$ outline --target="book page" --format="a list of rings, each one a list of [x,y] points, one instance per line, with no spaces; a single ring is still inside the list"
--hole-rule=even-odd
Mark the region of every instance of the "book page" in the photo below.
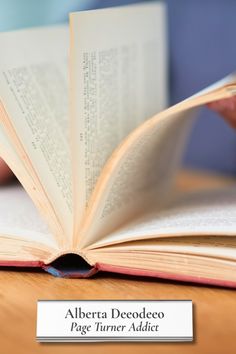
[[[153,210],[145,214],[116,232],[112,233],[108,236],[94,244],[93,247],[98,247],[115,242],[123,242],[126,240],[141,240],[158,237],[181,236],[202,235],[204,241],[205,235],[222,236],[226,235],[236,236],[236,184],[229,187],[214,188],[211,190],[204,190],[196,192],[189,192],[174,196],[162,210]]]
[[[12,261],[38,260],[42,261],[53,254],[58,253],[58,244],[49,230],[47,225],[40,215],[30,198],[20,184],[15,183],[7,186],[0,186],[0,257],[1,261],[9,260]]]
[[[88,252],[87,259],[90,264],[100,263],[104,269],[122,272],[122,266],[129,270],[128,274],[155,276],[162,278],[189,281],[197,281],[204,282],[204,278],[206,278],[206,283],[218,284],[219,285],[229,285],[236,281],[236,267],[235,256],[229,254],[226,249],[221,249],[223,252],[215,254],[204,255],[178,252],[174,253],[175,252],[149,252],[145,250],[133,250],[132,252],[123,250],[111,251],[108,246],[107,250],[101,251],[96,250]],[[224,282],[229,280],[228,284]],[[126,273],[124,268],[124,273]]]
[[[0,186],[0,245],[1,243],[1,237],[6,236],[11,237],[11,236],[31,242],[40,242],[56,249],[57,249],[57,245],[50,232],[46,223],[40,216],[38,212],[30,198],[22,187],[16,183],[8,186]]]
[[[235,94],[235,85],[227,86],[201,96],[186,100],[158,114],[143,124],[133,132],[129,136],[120,146],[115,152],[105,167],[93,194],[81,232],[81,240],[78,247],[86,247],[90,246],[94,243],[131,220],[136,218],[138,214],[146,213],[150,210],[156,210],[156,213],[164,207],[171,195],[171,188],[174,176],[177,171],[187,136],[193,120],[195,110],[199,106],[208,102],[223,98],[230,97]],[[116,242],[115,236],[112,242]]]
[[[32,168],[30,168],[30,164],[28,165],[25,160],[25,155],[19,151],[16,147],[16,142],[12,140],[12,136],[8,137],[3,127],[4,126],[0,125],[0,157],[4,160],[25,189],[40,212],[44,219],[47,223],[49,227],[52,234],[50,235],[59,243],[58,235],[62,234],[62,230],[58,223],[57,219],[53,210],[52,210],[50,202],[47,197],[44,190],[40,184],[37,177],[34,172]],[[0,116],[2,119],[4,113],[0,104]],[[61,244],[63,241],[61,238]]]
[[[75,13],[71,14],[70,20],[71,38],[71,48],[70,65],[71,75],[73,150],[74,154],[73,163],[73,169],[75,192],[75,216],[77,220],[81,218],[97,180],[105,163],[113,151],[125,136],[143,121],[164,108],[167,103],[166,87],[167,83],[166,73],[167,59],[166,52],[165,9],[162,3],[149,3],[148,4],[136,5]]]
[[[72,204],[71,181],[71,163],[69,143],[68,110],[68,77],[67,72],[68,29],[64,26],[57,27],[29,29],[15,32],[1,33],[0,38],[1,53],[0,62],[0,97],[7,115],[9,119],[3,122],[10,137],[15,134],[15,140],[19,140],[22,150],[26,156],[25,160],[29,160],[32,168],[38,177],[51,204],[51,208],[56,215],[58,223],[62,226],[62,233],[68,237],[72,236]]]
[[[111,172],[105,188],[99,195],[100,199],[97,205],[97,209],[91,220],[92,224],[86,232],[86,236],[83,241],[87,244],[103,239],[105,235],[110,233],[116,228],[137,217],[140,213],[147,212],[147,210],[159,210],[163,205],[170,194],[171,186],[181,161],[182,153],[188,134],[192,124],[193,111],[188,111],[183,115],[176,114],[165,120],[159,121],[156,125],[142,132],[135,142],[125,151],[123,157],[114,168],[116,172]],[[88,208],[88,215],[90,211]]]
[[[126,242],[96,249],[89,251],[88,255],[94,255],[99,254],[103,255],[108,253],[112,256],[117,257],[124,254],[128,256],[131,252],[135,252],[139,256],[143,254],[149,255],[151,260],[152,259],[163,253],[173,254],[198,255],[208,257],[222,258],[227,259],[236,260],[236,237],[232,236],[206,236],[208,235],[200,236],[195,235],[195,236],[172,237],[158,238]]]

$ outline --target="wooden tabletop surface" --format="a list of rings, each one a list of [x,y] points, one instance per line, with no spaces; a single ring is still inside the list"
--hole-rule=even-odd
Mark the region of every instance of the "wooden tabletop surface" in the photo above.
[[[0,271],[0,354],[7,354],[15,353],[20,354],[33,353],[31,354],[46,353],[65,354],[85,352],[85,354],[95,353],[114,354],[122,352],[128,354],[135,353],[159,353],[164,354],[175,353],[227,354],[236,353],[236,290],[159,280],[102,274],[98,275],[92,279],[62,279],[40,272],[4,269]],[[109,343],[105,344],[75,343],[37,343],[35,338],[36,328],[36,307],[38,299],[192,299],[194,306],[194,343]],[[178,180],[178,185],[185,189],[189,189],[225,183],[222,178],[200,174],[183,173]]]

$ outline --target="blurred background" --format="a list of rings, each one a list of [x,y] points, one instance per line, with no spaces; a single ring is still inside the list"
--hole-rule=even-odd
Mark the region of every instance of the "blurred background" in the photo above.
[[[162,0],[167,4],[168,24],[169,62],[169,103],[173,104],[185,98],[234,71],[236,64],[236,48],[235,44],[236,24],[236,0],[230,0],[225,1],[219,0]],[[205,107],[201,112],[194,129],[186,151],[184,162],[187,166],[215,171],[230,174],[236,173],[236,134],[222,119]],[[20,28],[58,23],[68,21],[68,12],[80,10],[137,3],[142,1],[116,0],[6,0],[0,0],[0,31],[12,30]]]

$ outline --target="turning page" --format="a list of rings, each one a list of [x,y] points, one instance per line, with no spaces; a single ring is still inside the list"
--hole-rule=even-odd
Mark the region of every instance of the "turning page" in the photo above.
[[[192,125],[195,110],[187,110],[186,112],[176,113],[164,119],[156,120],[156,124],[150,120],[150,124],[146,124],[143,130],[138,128],[135,132],[131,134],[119,149],[119,153],[115,153],[114,160],[110,159],[104,170],[103,175],[99,181],[92,198],[88,209],[88,213],[82,233],[83,238],[80,244],[85,247],[103,239],[103,237],[137,217],[140,213],[145,213],[149,210],[153,210],[157,213],[167,201],[174,178],[180,164],[183,150],[190,129]]]
[[[81,233],[81,241],[77,244],[82,248],[90,246],[112,232],[138,216],[153,210],[157,212],[163,208],[171,196],[171,186],[180,163],[183,150],[188,133],[193,121],[197,107],[212,101],[229,97],[235,94],[235,77],[228,77],[228,85],[212,90],[208,89],[205,94],[194,96],[154,116],[132,132],[114,153],[106,165],[96,186],[89,205]]]
[[[83,214],[98,177],[109,156],[125,136],[143,121],[164,108],[167,102],[166,89],[166,67],[167,61],[166,52],[165,11],[164,4],[148,3],[140,5],[135,5],[85,12],[72,13],[70,19],[71,41],[70,53],[72,120],[73,148],[73,169],[75,196],[75,216],[77,223],[76,233]]]

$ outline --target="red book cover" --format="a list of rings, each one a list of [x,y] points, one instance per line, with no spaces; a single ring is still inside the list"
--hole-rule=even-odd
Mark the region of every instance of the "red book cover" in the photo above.
[[[40,268],[53,275],[53,276],[65,278],[89,278],[99,272],[105,272],[123,274],[129,276],[135,276],[156,278],[183,282],[187,282],[224,287],[231,288],[236,288],[236,282],[230,281],[225,281],[216,279],[201,277],[197,277],[186,275],[179,275],[177,274],[159,271],[153,271],[128,267],[116,266],[111,265],[102,263],[97,263],[93,266],[86,265],[88,267],[69,268],[61,266],[57,267],[54,265],[55,261],[50,264],[46,264],[41,261],[0,261],[0,266],[5,267],[19,267]]]

